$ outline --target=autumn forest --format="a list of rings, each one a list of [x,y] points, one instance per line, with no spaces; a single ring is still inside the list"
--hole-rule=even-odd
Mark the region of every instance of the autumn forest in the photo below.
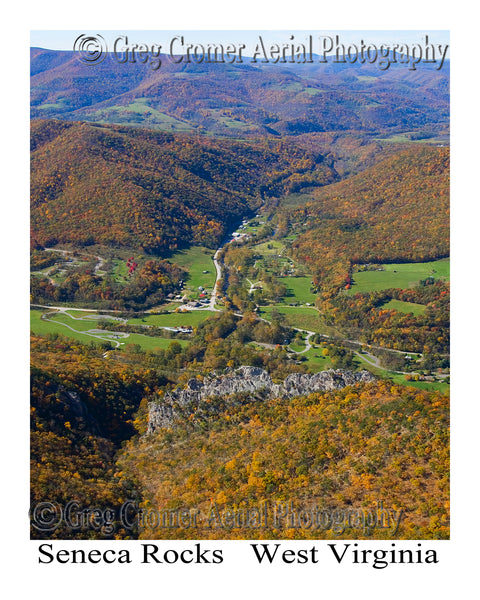
[[[101,64],[95,69],[76,62],[70,53],[33,48],[31,55],[31,478],[31,508],[45,501],[113,512],[113,526],[108,530],[62,522],[48,529],[31,517],[32,539],[393,539],[389,528],[358,526],[358,516],[381,502],[388,515],[402,515],[394,534],[399,539],[449,539],[449,278],[449,68],[377,71],[370,66],[283,66],[171,65],[154,73],[136,65]],[[260,526],[232,518],[247,508],[286,505],[350,515],[341,525],[302,526],[286,519]],[[242,368],[253,366],[269,386],[241,378]],[[193,528],[176,520],[183,510],[203,516]],[[138,515],[150,512],[174,521],[138,520]],[[136,510],[126,520],[121,512],[126,502]],[[152,427],[153,413],[162,419]]]

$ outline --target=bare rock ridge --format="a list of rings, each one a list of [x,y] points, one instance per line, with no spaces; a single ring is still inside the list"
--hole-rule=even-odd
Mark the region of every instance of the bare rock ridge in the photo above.
[[[316,392],[338,390],[350,385],[372,382],[376,378],[369,372],[364,370],[357,372],[341,370],[333,370],[323,371],[312,375],[296,373],[288,375],[282,384],[275,384],[266,371],[257,367],[242,366],[224,375],[218,375],[212,374],[202,381],[198,379],[190,379],[184,388],[178,388],[166,393],[161,402],[153,402],[149,404],[149,413],[147,434],[155,432],[157,428],[171,427],[176,419],[187,414],[195,413],[197,419],[212,413],[213,407],[204,401],[209,398],[219,398],[224,399],[237,395],[236,399],[232,398],[230,403],[240,402],[239,397],[243,398],[243,402],[259,400],[270,398],[291,398]]]

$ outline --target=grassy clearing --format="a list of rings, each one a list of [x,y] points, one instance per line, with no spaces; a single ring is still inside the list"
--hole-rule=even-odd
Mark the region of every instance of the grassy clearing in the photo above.
[[[289,344],[288,343],[287,350],[298,353],[304,352],[302,351],[305,350],[305,345],[303,344],[298,344],[293,342]]]
[[[91,316],[88,318],[93,320],[94,317],[102,318],[104,314],[100,314],[95,311],[86,311],[70,309],[65,311],[65,313],[72,316],[77,318],[82,317]]]
[[[120,342],[120,348],[122,349],[129,344],[137,344],[144,350],[154,351],[160,349],[167,349],[172,342],[176,341],[183,347],[187,346],[190,342],[183,340],[178,340],[156,337],[152,337],[140,334],[130,334],[126,339]]]
[[[280,313],[285,316],[285,324],[291,327],[322,333],[329,335],[332,333],[330,329],[322,323],[322,319],[317,310],[309,307],[292,307],[280,305],[276,305],[262,308],[260,315],[263,318],[270,321],[271,319],[272,310],[276,310]]]
[[[289,207],[294,208],[305,205],[307,202],[311,202],[314,198],[313,195],[304,193],[292,193],[280,198],[279,204],[282,208]]]
[[[47,319],[60,323],[64,323],[77,330],[84,331],[98,328],[98,321],[107,320],[115,324],[118,321],[110,319],[108,315],[101,314],[94,312],[68,311],[64,313],[51,314]]]
[[[384,371],[380,370],[380,377],[388,378],[392,380],[395,384],[405,386],[413,387],[417,389],[420,389],[432,391],[439,391],[445,394],[448,394],[450,389],[450,385],[441,381],[436,381],[432,382],[428,381],[409,381],[405,380],[405,376],[401,374],[392,373],[388,371]],[[370,370],[374,371],[373,366]]]
[[[259,258],[258,254],[254,265],[258,269],[263,270],[267,273],[275,276],[279,276],[283,271],[288,269],[290,261],[286,257],[275,254],[268,255],[264,255]]]
[[[384,369],[374,367],[365,361],[361,356],[355,355],[354,361],[359,368],[368,370],[378,377],[383,379],[387,378],[392,380],[394,384],[405,386],[410,386],[417,389],[434,390],[444,393],[449,393],[449,384],[439,381],[434,382],[424,381],[406,381],[404,375],[395,373]],[[309,351],[301,355],[308,359],[304,363],[311,372],[318,372],[334,368],[332,364],[329,356],[323,356],[321,347],[312,347]]]
[[[271,240],[258,244],[251,247],[252,251],[254,254],[263,256],[276,255],[280,254],[284,249],[284,244],[276,240]]]
[[[406,132],[402,133],[396,134],[386,138],[376,138],[375,141],[391,143],[403,143],[414,144],[444,144],[444,145],[449,143],[449,137],[445,134],[439,133],[433,137],[424,137],[420,139],[411,139],[411,134],[415,134],[417,132]]]
[[[45,103],[41,105],[39,105],[35,108],[42,110],[57,109],[64,109],[66,105],[65,99],[63,98],[58,98],[56,103]]]
[[[376,376],[383,379],[391,379],[395,384],[433,391],[439,391],[448,394],[450,388],[449,384],[439,381],[432,382],[428,381],[408,381],[405,379],[405,375],[392,372],[391,371],[373,366],[369,363],[360,355],[356,355],[355,359],[361,367],[366,369]]]
[[[74,332],[61,324],[62,322],[49,321],[41,319],[42,311],[32,310],[30,312],[30,327],[32,332],[37,335],[44,336],[52,333],[56,333],[63,336],[74,339],[84,344],[89,344],[93,342],[96,346],[104,343],[104,340],[81,333]],[[81,329],[75,327],[72,323],[82,323],[80,322],[70,320],[74,329]],[[91,324],[89,328],[92,328]]]
[[[198,287],[201,286],[208,290],[212,291],[216,278],[216,272],[213,260],[214,251],[204,247],[198,246],[194,246],[188,249],[178,251],[169,258],[169,262],[175,263],[189,272],[186,284],[186,291],[194,295],[198,295]]]
[[[383,305],[381,309],[393,309],[399,312],[406,313],[413,313],[415,317],[421,315],[425,313],[426,306],[416,303],[406,302],[394,299],[393,299]]]
[[[287,83],[273,84],[272,87],[283,90],[288,91],[296,91],[300,92],[304,90],[304,84],[299,82],[289,82]]]
[[[191,131],[193,126],[189,123],[181,121],[148,105],[148,98],[141,98],[127,105],[116,105],[100,109],[86,113],[85,117],[88,121],[91,116],[96,121],[100,123],[147,123],[154,128],[177,131]]]
[[[357,80],[361,81],[365,83],[372,83],[377,81],[377,77],[371,76],[356,76]]]
[[[90,321],[75,320],[70,318],[68,315],[60,313],[53,315],[47,320],[40,319],[44,311],[32,310],[30,312],[31,331],[37,335],[45,336],[52,333],[56,333],[86,344],[94,343],[95,345],[99,345],[105,342],[111,341],[109,338],[114,332],[105,331],[105,337],[100,334],[101,338],[92,336],[87,334],[88,330],[97,328],[95,320]],[[125,339],[117,338],[120,343],[120,348],[124,348],[128,344],[138,344],[142,350],[147,350],[166,349],[174,339],[158,337],[152,337],[140,334],[130,334]],[[183,347],[190,342],[183,340],[177,340]],[[73,331],[64,325],[68,325],[77,331]]]
[[[306,87],[308,88],[303,89],[302,93],[310,96],[314,96],[318,95],[322,93],[322,91],[316,88]]]
[[[256,232],[264,225],[260,224],[260,220],[254,220],[250,223],[252,224],[248,223],[246,225],[242,225],[242,229],[238,228],[236,232],[242,233],[246,233],[251,235],[256,233]]]
[[[189,313],[175,313],[152,315],[147,315],[143,318],[133,318],[128,320],[129,325],[130,324],[151,325],[161,327],[172,327],[195,326],[207,318],[215,314],[213,311],[194,311]]]
[[[296,332],[295,336],[292,340],[290,344],[288,344],[288,349],[293,351],[299,353],[303,352],[306,348],[306,340],[307,334],[304,332]]]
[[[277,277],[277,282],[286,286],[287,293],[282,300],[287,304],[294,302],[301,304],[314,304],[316,299],[315,295],[311,290],[311,275],[305,273],[304,267],[285,255],[285,248],[283,243],[275,240],[271,240],[251,247],[254,254],[259,257],[256,262],[256,267],[262,269],[271,274]],[[288,275],[289,272],[294,275]]]
[[[125,283],[128,279],[128,269],[125,260],[119,259],[115,259],[111,262],[113,263],[111,274],[117,283]]]
[[[397,375],[396,378],[393,378],[395,383],[401,385],[413,387],[418,389],[422,389],[432,391],[439,391],[444,394],[448,394],[450,390],[450,385],[446,383],[439,381],[435,382],[421,381],[406,381],[402,375]]]
[[[287,294],[285,297],[285,302],[298,302],[302,304],[308,303],[313,304],[315,303],[316,297],[311,291],[311,277],[291,277],[284,277],[278,280],[287,287]]]
[[[323,356],[322,352],[322,348],[317,347],[313,347],[308,351],[300,356],[307,357],[307,360],[304,364],[313,372],[318,372],[334,368],[333,367],[329,356]]]
[[[384,264],[382,271],[368,271],[358,272],[353,274],[353,283],[350,289],[344,292],[350,295],[360,292],[367,292],[392,288],[399,288],[404,289],[413,287],[421,280],[431,277],[448,280],[450,276],[450,261],[448,258],[435,261],[420,263]]]
[[[251,130],[257,128],[253,125],[245,122],[235,118],[235,117],[227,115],[222,112],[223,109],[218,109],[207,109],[213,119],[226,127],[243,130]]]
[[[50,321],[59,323],[63,323],[74,329],[78,331],[87,331],[98,327],[98,320],[93,319],[83,320],[72,319],[69,315],[61,313],[56,313],[58,314],[48,316],[48,320]],[[69,331],[67,328],[63,328],[66,332]]]

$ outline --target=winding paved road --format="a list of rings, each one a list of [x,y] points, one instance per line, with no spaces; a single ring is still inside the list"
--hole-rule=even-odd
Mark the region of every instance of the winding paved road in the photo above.
[[[216,271],[216,279],[213,288],[209,303],[207,306],[209,310],[215,311],[219,310],[214,307],[215,306],[218,293],[218,283],[222,276],[222,270],[221,265],[218,259],[219,254],[223,247],[218,248],[215,253],[213,259]]]
[[[292,348],[287,347],[287,350],[293,353],[298,354],[302,354],[308,352],[312,347],[311,342],[310,344],[310,339],[314,334],[315,336],[315,332],[305,330],[296,328],[291,328],[295,330],[303,333],[307,333],[307,335],[305,339],[305,349],[301,351],[297,351],[290,349]]]
[[[124,332],[109,332],[108,330],[96,329],[90,329],[86,331],[80,331],[63,322],[48,318],[49,315],[64,314],[75,320],[80,320],[91,321],[92,315],[87,315],[84,317],[75,317],[67,313],[66,314],[67,308],[63,307],[62,309],[57,310],[43,314],[41,317],[44,320],[56,323],[65,327],[76,333],[99,339],[103,341],[108,341],[114,343],[117,349],[120,345],[119,339],[124,339],[129,337],[129,334]],[[127,321],[117,317],[113,317],[106,315],[98,315],[97,320],[105,318],[114,320]],[[72,310],[82,310],[90,313],[93,309],[79,309],[73,308]],[[34,306],[41,306],[39,305],[31,305]]]
[[[218,291],[218,284],[222,276],[222,266],[219,260],[220,253],[224,246],[229,243],[230,234],[215,252],[213,259],[216,271],[216,278],[210,299],[208,304],[197,307],[188,307],[188,310],[205,310],[217,312],[221,310],[215,307],[217,301]],[[404,355],[414,355],[423,356],[422,352],[412,352],[404,351],[383,347],[341,337],[337,341],[351,343],[359,346],[389,351]],[[312,347],[310,340],[317,332],[296,328],[291,328],[297,331],[307,334],[305,341],[305,349],[298,351],[287,348],[289,352],[299,355],[308,352]],[[30,306],[58,311],[64,313],[69,310],[97,313],[97,309],[88,309],[73,307],[45,306],[44,305],[33,304]],[[354,353],[370,365],[380,369],[387,370],[380,365],[380,360],[375,356],[365,351],[361,353],[355,350]],[[105,339],[105,335],[103,336],[97,335],[101,330],[77,331],[65,323],[54,321],[70,329],[75,332],[96,337],[100,339]],[[99,256],[89,255],[94,257],[97,261],[95,273],[103,266],[105,259]],[[65,255],[71,253],[71,251],[62,250],[51,248],[46,248],[45,250],[57,252]],[[110,317],[107,315],[102,315],[98,318],[109,318],[113,320],[118,320],[126,323],[128,319],[123,319],[119,317]],[[388,370],[394,373],[406,375],[407,374],[415,375],[415,372],[409,372],[394,371]],[[74,320],[89,320],[88,317],[75,317],[67,315]],[[254,283],[247,279],[250,284],[250,293],[258,282]],[[122,332],[118,332],[120,338],[128,337],[129,334]],[[331,336],[325,334],[321,334],[323,338],[332,339],[336,339]],[[114,339],[108,341],[113,341],[118,348],[120,344]],[[271,323],[266,318],[257,317],[266,322]],[[238,317],[243,317],[243,313],[235,313]],[[121,312],[112,310],[110,313]],[[162,327],[165,329],[172,329],[168,327]],[[41,318],[47,317],[48,313]],[[143,312],[151,312],[148,310]]]

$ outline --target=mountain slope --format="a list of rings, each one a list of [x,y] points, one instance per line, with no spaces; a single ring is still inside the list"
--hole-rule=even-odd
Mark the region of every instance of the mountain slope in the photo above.
[[[310,184],[321,185],[335,180],[335,172],[324,161],[324,157],[280,142],[258,145],[225,140],[218,141],[124,127],[50,121],[33,121],[32,128],[31,196],[31,222],[33,239],[40,244],[71,243],[83,245],[94,243],[141,247],[146,251],[159,254],[197,242],[213,246],[221,241],[229,226],[259,206],[263,196],[278,194],[291,187],[301,185],[302,178]]]
[[[385,509],[403,510],[396,535],[397,539],[446,539],[448,535],[448,398],[437,393],[419,391],[385,382],[361,384],[330,392],[321,392],[292,399],[272,399],[254,402],[231,402],[220,397],[210,398],[209,414],[188,412],[172,426],[157,429],[154,434],[130,440],[119,455],[119,469],[126,480],[133,478],[141,491],[147,508],[169,515],[180,508],[198,511],[197,526],[145,527],[139,536],[144,539],[332,539],[340,536],[349,539],[391,539],[393,530],[362,526],[361,511],[375,511],[381,501]],[[265,506],[269,516],[261,522],[254,520],[256,509],[264,513]],[[297,520],[300,512],[318,515],[308,520]],[[284,517],[275,520],[276,506]]]
[[[351,268],[354,263],[417,262],[443,257],[449,255],[449,148],[415,146],[383,161],[355,176],[313,193],[315,199],[288,217],[296,229],[303,232],[292,245],[296,257],[311,265],[316,283],[324,292],[344,286],[351,274]]]

